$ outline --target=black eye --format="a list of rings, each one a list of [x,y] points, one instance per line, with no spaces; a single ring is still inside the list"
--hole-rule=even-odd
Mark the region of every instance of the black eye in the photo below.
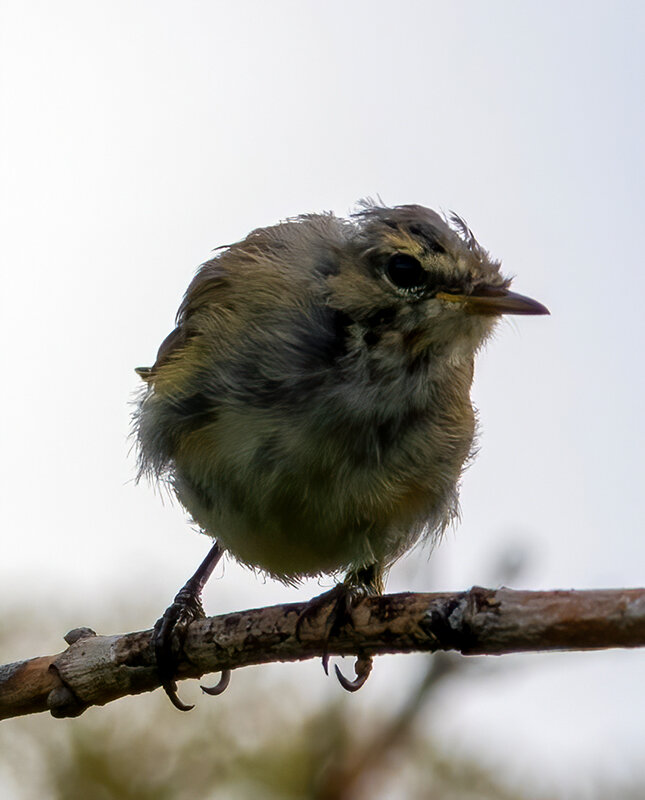
[[[406,290],[412,290],[422,288],[427,284],[428,278],[428,274],[417,259],[407,254],[399,253],[390,257],[386,265],[385,271],[389,279],[396,287]]]

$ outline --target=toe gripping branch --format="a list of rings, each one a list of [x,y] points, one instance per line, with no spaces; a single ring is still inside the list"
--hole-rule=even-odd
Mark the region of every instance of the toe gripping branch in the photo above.
[[[179,661],[189,626],[192,622],[205,616],[201,601],[201,595],[204,587],[213,570],[223,555],[223,551],[216,541],[195,573],[175,596],[174,600],[154,626],[152,638],[158,671],[161,679],[161,684],[173,705],[181,711],[190,711],[195,706],[184,704],[178,696],[175,678]],[[201,686],[203,692],[210,695],[220,695],[227,687],[230,681],[231,670],[223,670],[218,685],[211,687]]]
[[[371,592],[365,590],[364,586],[345,581],[326,592],[312,599],[299,617],[296,627],[296,635],[300,638],[301,627],[305,620],[317,618],[322,612],[327,612],[325,623],[325,649],[322,656],[322,664],[325,674],[329,675],[329,654],[327,650],[330,640],[337,636],[344,628],[352,625],[351,612],[353,607],[362,599]],[[335,674],[341,686],[348,692],[358,691],[366,682],[372,670],[373,660],[371,656],[359,654],[354,666],[356,678],[351,680],[344,676],[339,667],[335,664]]]

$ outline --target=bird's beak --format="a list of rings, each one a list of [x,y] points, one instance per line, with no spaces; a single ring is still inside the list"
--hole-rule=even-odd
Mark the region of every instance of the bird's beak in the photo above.
[[[478,287],[476,293],[469,295],[438,292],[436,297],[442,300],[455,303],[461,303],[466,312],[477,314],[488,315],[514,314],[521,315],[543,315],[551,313],[544,305],[529,297],[516,293],[504,288]]]

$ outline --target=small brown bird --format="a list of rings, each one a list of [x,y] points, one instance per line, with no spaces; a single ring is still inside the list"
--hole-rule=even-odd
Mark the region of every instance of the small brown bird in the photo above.
[[[436,538],[456,515],[460,473],[472,450],[476,421],[470,398],[474,357],[503,314],[547,314],[544,305],[509,290],[510,282],[458,215],[447,218],[416,204],[390,208],[366,203],[349,220],[326,214],[303,215],[271,227],[254,230],[244,240],[226,248],[199,269],[180,306],[174,331],[161,344],[154,367],[137,370],[147,384],[136,418],[141,473],[169,481],[179,499],[202,530],[218,540],[210,554],[157,626],[157,649],[165,688],[178,707],[167,640],[179,622],[201,613],[200,590],[224,550],[245,564],[291,584],[308,575],[347,573],[338,594],[381,593],[386,570],[422,537]],[[366,675],[342,683],[349,689],[359,688]]]

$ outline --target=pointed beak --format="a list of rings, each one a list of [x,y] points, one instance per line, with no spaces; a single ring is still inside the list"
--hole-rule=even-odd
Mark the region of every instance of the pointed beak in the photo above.
[[[488,315],[514,314],[519,315],[543,315],[551,313],[544,305],[529,297],[516,293],[504,288],[478,287],[475,294],[469,295],[438,292],[436,297],[445,301],[462,304],[465,311],[470,313]]]

